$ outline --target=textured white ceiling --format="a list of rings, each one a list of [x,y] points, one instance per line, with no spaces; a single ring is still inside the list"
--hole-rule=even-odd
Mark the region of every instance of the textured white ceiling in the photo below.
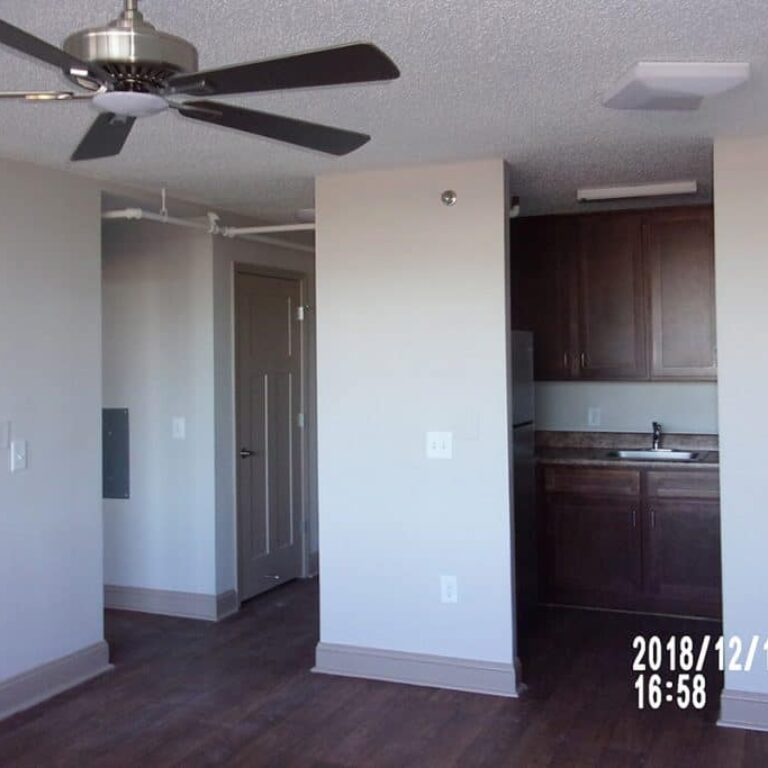
[[[526,213],[573,209],[576,186],[695,177],[701,182],[703,200],[710,197],[712,136],[768,132],[768,73],[766,69],[768,2],[763,0],[365,0],[145,0],[141,9],[156,26],[189,39],[198,47],[203,68],[354,41],[374,41],[399,64],[403,77],[394,83],[266,94],[229,99],[235,103],[372,133],[373,142],[347,158],[333,159],[165,114],[138,123],[120,158],[77,164],[76,173],[149,187],[167,186],[177,196],[253,215],[281,216],[312,204],[314,176],[328,172],[497,156],[507,157],[513,169],[514,186]],[[600,106],[600,92],[639,59],[662,60],[750,60],[754,68],[750,85],[709,102],[697,113],[646,113],[609,111]],[[61,168],[74,168],[66,161],[92,119],[91,107],[83,103],[0,103],[0,155]],[[119,0],[0,0],[1,17],[57,44],[75,29],[105,22],[119,10]],[[54,70],[0,50],[0,90],[61,87],[66,81]]]

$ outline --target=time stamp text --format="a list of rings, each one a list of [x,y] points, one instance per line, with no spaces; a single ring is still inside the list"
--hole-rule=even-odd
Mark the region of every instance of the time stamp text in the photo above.
[[[720,671],[747,672],[760,667],[768,672],[768,639],[754,636],[746,640],[736,636],[728,638],[707,635],[696,639],[686,635],[663,638],[656,636],[647,637],[639,635],[633,639],[632,646],[634,657],[632,668],[636,676],[634,685],[638,708],[655,710],[667,705],[675,706],[681,709],[703,709],[707,702],[707,682],[705,671],[715,663]]]

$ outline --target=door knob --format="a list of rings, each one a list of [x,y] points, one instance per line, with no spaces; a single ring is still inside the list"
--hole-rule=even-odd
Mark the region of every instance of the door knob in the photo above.
[[[246,448],[240,448],[239,454],[242,459],[248,458],[256,455],[257,452]]]

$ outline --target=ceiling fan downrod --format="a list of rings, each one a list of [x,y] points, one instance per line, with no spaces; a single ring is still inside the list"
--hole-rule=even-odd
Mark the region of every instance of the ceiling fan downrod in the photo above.
[[[147,24],[143,14],[139,11],[138,6],[139,0],[124,0],[124,7],[119,18],[115,23],[120,26],[130,29],[138,26]]]

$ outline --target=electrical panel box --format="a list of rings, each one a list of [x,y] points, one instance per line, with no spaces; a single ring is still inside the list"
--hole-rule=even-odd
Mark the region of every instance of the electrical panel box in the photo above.
[[[102,429],[103,465],[103,499],[130,499],[130,451],[129,428],[129,409],[103,409]]]

